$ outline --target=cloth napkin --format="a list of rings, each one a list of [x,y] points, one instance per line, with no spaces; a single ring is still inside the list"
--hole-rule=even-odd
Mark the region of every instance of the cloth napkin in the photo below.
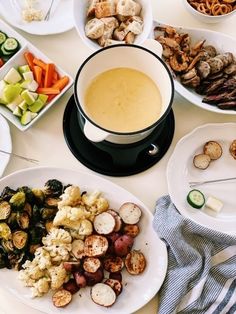
[[[153,226],[158,235],[166,244],[168,252],[168,267],[166,277],[159,293],[159,314],[172,314],[176,313],[187,314],[231,314],[236,313],[236,237],[230,236],[207,228],[197,224],[189,219],[182,216],[177,210],[171,201],[169,196],[164,196],[157,201],[153,222]]]

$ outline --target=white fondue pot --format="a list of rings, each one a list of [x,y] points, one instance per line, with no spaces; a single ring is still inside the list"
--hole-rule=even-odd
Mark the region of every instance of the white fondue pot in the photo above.
[[[83,63],[79,69],[75,79],[74,90],[75,101],[78,109],[85,120],[84,128],[83,132],[88,139],[93,142],[100,142],[105,140],[117,144],[128,144],[137,142],[148,136],[166,117],[170,111],[174,95],[174,86],[171,74],[163,60],[161,59],[162,49],[161,45],[156,40],[148,39],[140,46],[123,44],[106,47],[97,51],[89,56]],[[157,121],[144,129],[133,132],[121,133],[108,130],[96,124],[89,116],[85,108],[85,93],[92,80],[101,73],[114,68],[119,68],[122,67],[131,68],[142,72],[152,79],[159,89],[162,100],[162,108],[161,115]]]

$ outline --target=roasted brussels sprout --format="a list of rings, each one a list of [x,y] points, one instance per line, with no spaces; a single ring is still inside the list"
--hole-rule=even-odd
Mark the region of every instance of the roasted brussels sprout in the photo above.
[[[6,201],[0,201],[0,220],[4,220],[8,218],[9,217],[11,212],[11,208],[10,204]]]
[[[13,252],[14,250],[13,242],[10,240],[8,240],[2,239],[1,243],[2,247],[6,253]]]
[[[3,189],[3,190],[1,194],[1,198],[6,201],[9,201],[11,198],[16,192],[16,191],[7,186]]]
[[[46,220],[45,227],[48,234],[54,226],[53,225],[53,221],[51,220],[47,221]]]
[[[43,220],[53,220],[58,210],[57,208],[45,208],[47,207],[41,209],[41,216]]]
[[[40,189],[36,189],[34,188],[33,187],[32,192],[34,196],[34,200],[35,204],[39,206],[43,205],[45,197],[45,196],[44,192]]]
[[[18,187],[17,192],[19,191],[20,192],[24,192],[26,197],[26,201],[30,203],[31,204],[35,203],[34,202],[34,195],[32,191],[29,187],[25,186],[19,188]]]
[[[17,212],[11,212],[11,213],[7,220],[7,223],[11,229],[14,229],[18,227],[17,216]]]
[[[26,259],[25,254],[25,252],[19,252],[17,253],[9,253],[7,257],[8,258],[8,262],[10,266],[10,268],[14,268],[15,270],[19,270],[23,267],[22,266]]]
[[[45,205],[48,207],[53,208],[57,208],[58,204],[58,202],[61,200],[58,198],[47,197],[45,200]]]
[[[0,223],[0,238],[7,240],[9,240],[10,239],[12,235],[11,234],[11,230],[7,224],[5,223]]]
[[[29,217],[33,216],[32,215],[32,208],[31,204],[26,202],[24,207],[24,211],[28,213]]]
[[[8,259],[8,257],[6,253],[2,247],[0,247],[0,269],[3,268],[7,267]]]
[[[9,201],[10,204],[13,210],[22,210],[24,207],[26,201],[26,197],[24,192],[18,192],[14,194]]]
[[[49,179],[45,184],[44,189],[46,196],[57,197],[61,195],[63,191],[63,186],[61,182],[56,179]]]
[[[46,235],[46,231],[44,226],[41,224],[37,224],[34,228],[29,230],[30,242],[30,244],[41,244],[42,237]]]
[[[35,224],[41,220],[41,215],[39,207],[36,205],[34,205],[32,210],[32,214],[31,221],[32,225]]]
[[[20,250],[24,248],[25,248],[26,245],[28,240],[28,235],[25,231],[19,230],[17,231],[16,231],[12,234],[12,238],[13,244],[16,249]]]
[[[24,230],[24,229],[28,229],[29,228],[30,220],[29,216],[27,212],[23,211],[24,212],[17,212],[17,218],[16,216],[17,222],[20,228]]]
[[[39,244],[32,244],[29,246],[29,250],[30,254],[34,254],[36,250],[40,247],[42,246]]]

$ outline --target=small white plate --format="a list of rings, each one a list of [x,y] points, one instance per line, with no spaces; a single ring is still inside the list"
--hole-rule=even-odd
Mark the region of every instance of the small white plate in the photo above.
[[[213,45],[219,53],[232,52],[236,57],[236,39],[232,37],[225,34],[213,31],[207,29],[189,28],[185,27],[173,26],[178,31],[184,33],[188,33],[190,36],[192,44],[196,43],[202,40],[206,40],[206,45]],[[224,114],[236,115],[236,110],[222,110],[213,105],[210,105],[202,102],[203,97],[195,92],[194,89],[188,88],[181,84],[180,79],[174,79],[175,89],[180,95],[190,102],[199,107],[203,109],[217,113]],[[159,23],[154,20],[153,31],[155,26],[164,25],[164,23]],[[154,38],[154,30],[150,35],[151,38]]]
[[[173,202],[181,214],[191,219],[199,224],[215,230],[230,234],[236,234],[236,201],[235,197],[236,185],[236,180],[227,182],[213,183],[195,187],[202,192],[207,197],[211,195],[222,201],[224,205],[220,213],[217,214],[213,211],[205,207],[200,210],[192,208],[187,202],[186,198],[188,193],[192,189],[189,184],[190,181],[202,181],[219,179],[224,178],[236,177],[236,161],[229,152],[230,143],[236,138],[236,123],[223,123],[221,124],[206,124],[195,129],[190,133],[183,137],[177,144],[171,157],[168,162],[167,171],[168,191]],[[222,156],[217,161],[212,161],[207,169],[203,170],[197,169],[193,164],[193,157],[197,154],[201,153],[203,148],[204,144],[211,140],[219,142],[223,150]]]
[[[10,153],[12,152],[12,144],[10,132],[10,129],[6,120],[0,115],[0,150],[3,150]],[[0,152],[0,177],[2,176],[5,169],[10,159],[10,155],[3,153]]]
[[[73,14],[73,5],[72,0],[55,0],[52,9],[49,21],[40,21],[26,22],[22,20],[21,13],[21,9],[24,8],[24,0],[5,0],[0,2],[0,13],[6,20],[8,22],[15,27],[20,29],[28,33],[38,35],[48,35],[53,34],[62,33],[71,29],[74,27]],[[47,0],[41,0],[39,4],[44,14],[46,13],[50,5],[51,1]]]
[[[53,306],[50,293],[44,297],[32,299],[30,289],[23,286],[21,281],[17,279],[17,272],[13,270],[0,269],[0,282],[4,282],[4,287],[16,297],[29,306],[48,314],[58,314],[63,312],[65,314],[75,314],[79,313],[88,314],[94,313],[99,314],[129,314],[134,312],[141,308],[153,298],[160,288],[166,275],[167,267],[167,252],[165,244],[159,238],[152,227],[153,216],[149,210],[142,202],[129,192],[113,183],[98,176],[76,171],[56,168],[43,167],[39,167],[16,172],[0,180],[0,192],[6,185],[16,189],[18,186],[27,185],[31,187],[42,187],[48,179],[56,178],[60,180],[65,184],[75,184],[80,186],[81,190],[91,192],[95,190],[101,191],[108,200],[111,208],[118,209],[121,204],[128,201],[134,202],[142,208],[142,217],[140,223],[140,233],[135,240],[134,248],[139,249],[143,252],[147,260],[147,265],[145,271],[141,274],[137,276],[132,276],[123,271],[123,290],[121,294],[114,305],[108,309],[97,305],[91,300],[90,293],[90,288],[81,289],[78,294],[75,294],[72,301],[63,311]]]

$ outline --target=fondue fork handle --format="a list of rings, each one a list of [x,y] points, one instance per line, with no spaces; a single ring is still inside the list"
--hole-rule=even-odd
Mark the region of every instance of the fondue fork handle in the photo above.
[[[206,184],[221,182],[225,182],[229,181],[236,180],[236,177],[233,177],[229,178],[225,178],[213,180],[203,181],[195,181],[189,182],[190,187],[198,186]]]

